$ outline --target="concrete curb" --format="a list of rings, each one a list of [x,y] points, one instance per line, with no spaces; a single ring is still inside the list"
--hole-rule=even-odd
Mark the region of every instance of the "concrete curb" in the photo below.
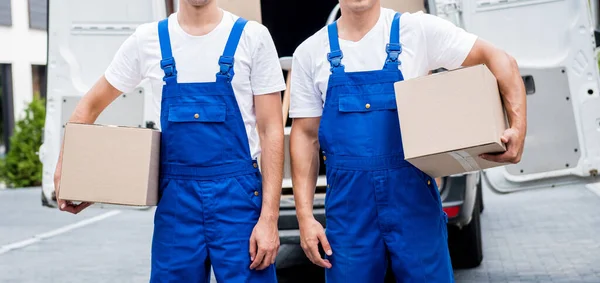
[[[41,190],[41,187],[31,187],[13,188],[9,188],[4,184],[0,184],[0,191],[26,191],[37,190]]]

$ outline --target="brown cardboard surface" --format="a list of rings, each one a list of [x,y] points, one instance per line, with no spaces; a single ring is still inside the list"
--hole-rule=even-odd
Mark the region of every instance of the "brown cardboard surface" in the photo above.
[[[382,7],[389,8],[399,12],[408,12],[412,13],[420,11],[425,11],[424,1],[420,0],[381,0],[381,3]]]
[[[441,153],[408,159],[406,160],[430,176],[435,178],[475,171],[499,166],[503,165],[479,158],[479,154],[490,152],[502,152],[506,149],[500,142],[491,144],[476,146],[477,147],[463,149],[451,152]],[[467,161],[462,161],[467,163],[466,168],[456,158],[457,155],[452,153],[456,153],[460,154],[467,153],[473,160],[471,164]]]
[[[217,0],[219,7],[245,19],[250,20],[256,21],[262,24],[261,1],[259,0]]]
[[[405,159],[433,177],[445,176],[484,169],[504,165],[483,160],[478,157],[479,154],[489,152],[503,152],[505,148],[500,139],[507,125],[496,79],[486,66],[480,65],[403,81],[395,84],[396,95]],[[460,152],[472,156],[476,165],[474,170],[460,164]]]
[[[160,132],[149,129],[79,124],[67,124],[65,131],[61,184],[60,185],[59,198],[66,200],[125,205],[144,206],[151,206],[156,205],[158,196],[158,179],[160,147]]]

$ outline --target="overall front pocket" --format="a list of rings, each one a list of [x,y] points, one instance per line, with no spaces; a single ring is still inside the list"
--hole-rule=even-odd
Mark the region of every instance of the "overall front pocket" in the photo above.
[[[168,124],[163,129],[163,138],[162,140],[165,145],[166,154],[164,155],[168,162],[183,165],[201,167],[221,164],[224,157],[230,146],[230,140],[233,133],[229,133],[225,123],[227,115],[227,106],[223,103],[190,103],[186,104],[173,104],[169,105],[168,114]]]
[[[423,189],[427,191],[433,201],[434,201],[435,205],[441,207],[441,201],[438,189],[434,179],[424,172],[418,168],[410,164],[410,168],[414,175],[419,181],[423,185]]]
[[[242,194],[247,201],[248,201],[259,213],[262,207],[262,192],[263,194],[262,185],[262,177],[260,173],[256,173],[254,174],[250,174],[234,177],[234,181],[236,184],[235,189]]]

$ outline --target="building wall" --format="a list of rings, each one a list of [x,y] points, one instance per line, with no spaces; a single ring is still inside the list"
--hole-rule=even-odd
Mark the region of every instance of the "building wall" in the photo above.
[[[12,26],[0,26],[0,64],[12,64],[12,83],[15,121],[22,117],[23,111],[29,101],[31,101],[33,96],[32,75],[32,65],[46,65],[47,57],[47,34],[46,30],[34,29],[30,28],[29,13],[29,0],[12,0],[11,7]]]

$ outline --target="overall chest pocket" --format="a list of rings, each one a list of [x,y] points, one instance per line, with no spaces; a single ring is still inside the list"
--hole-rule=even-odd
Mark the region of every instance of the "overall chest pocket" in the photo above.
[[[394,93],[384,93],[380,94],[360,95],[348,95],[339,97],[338,111],[336,114],[336,119],[330,122],[329,132],[333,133],[333,138],[336,141],[334,146],[339,154],[343,154],[353,156],[375,156],[389,154],[395,151],[395,146],[400,143],[394,137],[390,136],[391,130],[399,131],[397,108],[396,101]]]
[[[339,111],[348,113],[355,112],[368,112],[388,110],[396,110],[397,108],[396,101],[394,93],[385,93],[387,94],[367,95],[348,95],[339,97]]]
[[[182,165],[197,166],[201,166],[218,165],[223,162],[224,156],[229,150],[230,146],[229,141],[230,134],[226,125],[227,109],[226,104],[222,103],[188,103],[184,104],[169,104],[168,117],[169,124],[166,132],[163,133],[163,141],[167,144],[166,148],[168,162]]]
[[[224,122],[226,117],[226,104],[209,104],[197,103],[195,104],[171,104],[169,107],[168,121],[177,123],[194,122],[215,123]]]

